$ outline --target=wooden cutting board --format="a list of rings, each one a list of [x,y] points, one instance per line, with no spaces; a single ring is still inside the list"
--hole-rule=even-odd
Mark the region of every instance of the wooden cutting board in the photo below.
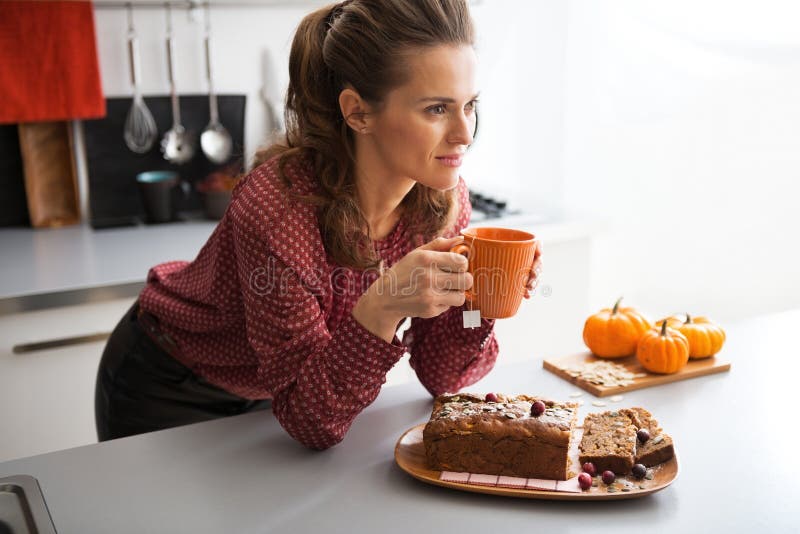
[[[543,367],[553,373],[598,397],[602,397],[706,375],[728,371],[731,366],[730,362],[721,360],[719,355],[709,358],[689,361],[685,367],[677,373],[665,375],[649,373],[640,365],[635,356],[611,360],[603,360],[595,356],[590,352],[583,352],[572,355],[544,360]],[[566,369],[587,363],[596,362],[601,360],[622,365],[629,371],[636,375],[641,375],[634,378],[632,384],[616,386],[606,386],[592,383],[584,379],[572,376]]]

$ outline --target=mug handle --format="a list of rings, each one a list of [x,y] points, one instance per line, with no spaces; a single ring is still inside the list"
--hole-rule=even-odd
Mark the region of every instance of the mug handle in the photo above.
[[[469,261],[470,257],[472,253],[472,245],[464,242],[454,246],[450,250],[450,252],[462,255]],[[465,290],[465,297],[467,301],[472,302],[474,299],[474,295],[471,290]]]

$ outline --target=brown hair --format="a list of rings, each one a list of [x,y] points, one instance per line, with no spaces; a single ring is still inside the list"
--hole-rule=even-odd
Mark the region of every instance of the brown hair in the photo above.
[[[254,161],[255,166],[279,154],[278,172],[291,190],[291,183],[283,169],[291,158],[306,157],[312,164],[320,188],[315,195],[297,197],[318,207],[322,236],[327,250],[339,264],[361,269],[377,266],[378,258],[371,244],[368,225],[358,205],[353,171],[355,167],[353,134],[341,114],[338,97],[346,85],[352,86],[369,104],[379,106],[388,91],[405,83],[410,75],[403,60],[412,52],[440,45],[474,45],[474,29],[465,0],[347,0],[341,3],[325,7],[306,16],[299,25],[292,44],[289,61],[290,79],[285,102],[286,139],[258,152]],[[441,192],[417,183],[401,203],[411,235],[421,235],[427,240],[441,233],[453,221],[457,206],[455,190]]]

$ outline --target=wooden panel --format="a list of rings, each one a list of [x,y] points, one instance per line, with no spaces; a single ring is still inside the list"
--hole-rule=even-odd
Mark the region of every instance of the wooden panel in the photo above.
[[[70,128],[68,122],[37,122],[18,124],[19,139],[24,169],[26,195],[31,222],[34,227],[56,227],[80,223],[80,214],[77,184],[77,174],[74,161]]]
[[[613,362],[621,365],[634,374],[645,374],[645,376],[634,378],[632,384],[621,386],[610,387],[599,385],[571,376],[566,369],[575,366],[601,360],[588,351],[553,359],[544,359],[543,367],[553,373],[598,397],[603,397],[706,375],[728,371],[731,366],[730,362],[720,360],[719,356],[697,360],[690,360],[682,370],[676,373],[665,375],[649,373],[640,365],[635,356],[611,360],[603,360]]]

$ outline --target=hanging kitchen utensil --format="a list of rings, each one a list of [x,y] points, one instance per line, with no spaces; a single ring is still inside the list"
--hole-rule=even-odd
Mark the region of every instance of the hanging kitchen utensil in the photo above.
[[[135,153],[146,153],[151,149],[158,135],[157,126],[151,113],[144,101],[138,85],[140,78],[138,40],[133,23],[132,5],[128,4],[128,50],[131,81],[133,88],[133,100],[125,122],[124,133],[124,139],[128,148]]]
[[[210,121],[201,135],[200,142],[202,150],[209,160],[218,164],[225,163],[230,157],[232,150],[232,140],[230,135],[219,120],[217,97],[214,92],[211,65],[210,40],[210,12],[208,3],[205,3],[205,37],[204,39],[207,81],[208,85]]]
[[[173,121],[173,127],[167,132],[162,140],[162,149],[165,159],[176,164],[182,164],[190,160],[194,154],[194,144],[193,136],[181,124],[179,100],[176,91],[174,68],[175,59],[173,45],[172,23],[170,3],[166,3],[167,17],[167,38],[166,42],[168,70]]]
[[[276,71],[272,56],[269,50],[265,49],[262,55],[263,75],[264,84],[261,92],[261,96],[266,108],[269,122],[269,138],[273,142],[281,138],[284,134],[283,120],[276,104],[281,101],[281,96],[278,88]]]

